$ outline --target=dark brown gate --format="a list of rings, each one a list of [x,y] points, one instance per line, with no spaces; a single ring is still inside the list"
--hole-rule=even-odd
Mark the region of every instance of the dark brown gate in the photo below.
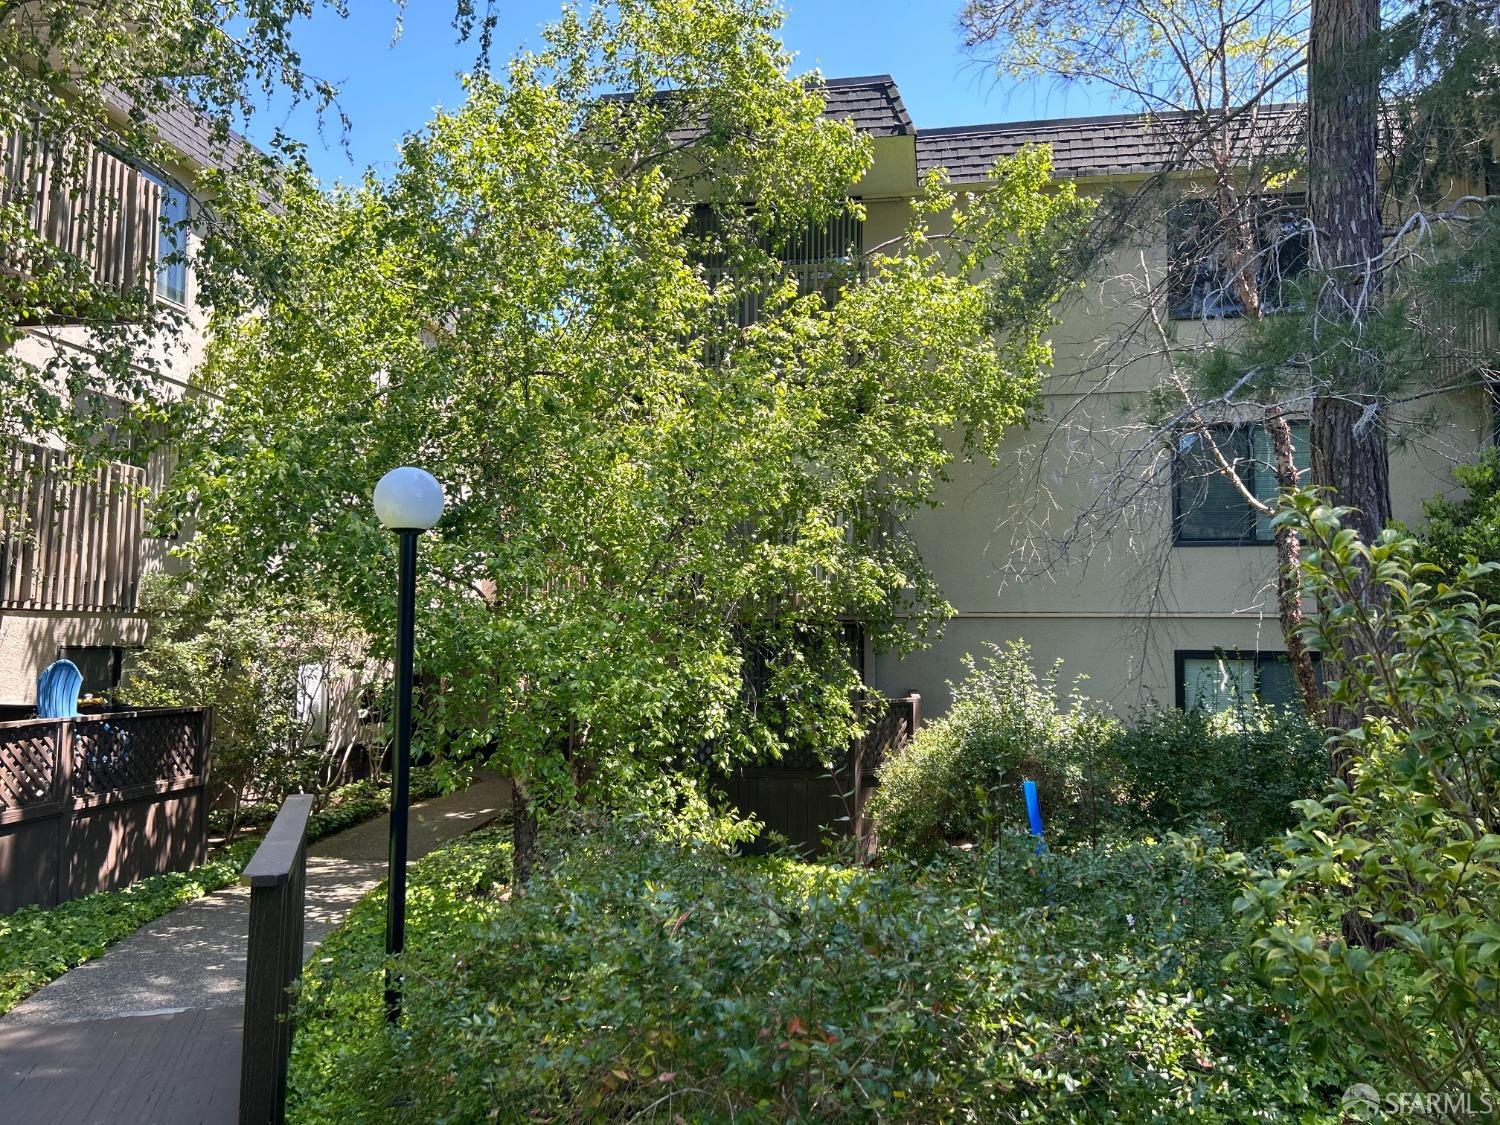
[[[822,850],[828,838],[851,835],[864,841],[870,836],[864,808],[878,783],[879,771],[886,757],[902,747],[920,725],[920,694],[912,693],[895,700],[868,726],[866,736],[853,742],[846,757],[831,768],[800,761],[742,768],[723,782],[724,793],[739,812],[759,818],[765,825],[762,843],[772,834],[811,854]]]
[[[128,885],[150,875],[189,869],[203,862],[206,853],[210,715],[207,709],[163,709],[115,713],[64,720],[28,720],[0,723],[0,914],[34,904],[50,906],[79,896]]]

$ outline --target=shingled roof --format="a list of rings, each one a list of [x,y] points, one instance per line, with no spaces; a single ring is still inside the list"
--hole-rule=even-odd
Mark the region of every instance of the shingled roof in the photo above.
[[[1050,144],[1055,173],[1064,177],[1147,174],[1200,163],[1193,155],[1201,143],[1199,119],[1193,115],[1166,114],[1153,116],[1115,115],[1015,122],[918,130],[916,139],[918,174],[925,175],[934,168],[943,168],[953,182],[979,182],[988,178],[997,158],[1012,155],[1026,144]],[[1302,106],[1267,107],[1256,116],[1253,126],[1243,117],[1235,128],[1243,134],[1253,128],[1265,153],[1288,151],[1300,138]],[[1248,138],[1236,137],[1236,149]]]
[[[231,129],[221,139],[210,120],[181,98],[170,95],[161,105],[154,105],[147,111],[146,120],[159,139],[189,165],[197,168],[225,167],[246,156],[260,152],[250,141]],[[105,90],[106,100],[118,113],[129,115],[135,102],[128,93],[117,88]]]
[[[823,86],[826,104],[825,115],[836,120],[851,120],[859,131],[878,137],[910,135],[916,131],[891,74],[873,76],[826,79]]]

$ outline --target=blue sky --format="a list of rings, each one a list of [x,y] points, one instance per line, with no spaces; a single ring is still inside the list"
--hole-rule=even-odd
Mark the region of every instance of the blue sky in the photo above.
[[[400,137],[426,124],[436,106],[455,107],[462,97],[457,74],[472,68],[474,47],[455,43],[449,0],[409,0],[401,38],[392,46],[397,8],[391,0],[350,0],[351,16],[343,21],[326,9],[298,28],[295,40],[308,72],[335,82],[352,125],[342,144],[337,123],[325,123],[322,138],[312,114],[276,108],[262,110],[249,132],[263,142],[277,125],[307,143],[312,167],[326,181],[358,179],[368,165],[388,172]],[[1114,111],[1117,107],[1080,89],[1059,89],[1051,83],[1005,83],[965,56],[955,22],[960,0],[789,0],[784,40],[797,55],[797,70],[820,68],[828,77],[892,73],[917,126],[928,127]],[[517,45],[536,45],[539,28],[557,14],[562,0],[499,0],[501,19],[495,40],[496,72]]]

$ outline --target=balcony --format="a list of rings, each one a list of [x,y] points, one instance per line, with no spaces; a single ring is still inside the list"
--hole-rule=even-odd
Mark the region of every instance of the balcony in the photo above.
[[[0,449],[0,540],[0,609],[106,612],[134,612],[141,573],[145,469],[118,462],[107,463],[78,479],[68,480],[64,453],[22,441]]]
[[[19,207],[28,229],[59,253],[49,255],[34,245],[7,253],[0,263],[0,271],[13,277],[33,278],[78,264],[99,287],[125,295],[135,292],[150,292],[161,233],[162,188],[144,173],[98,148],[77,155],[15,134],[0,137],[0,206]],[[37,319],[65,322],[81,318],[65,313],[50,313]]]

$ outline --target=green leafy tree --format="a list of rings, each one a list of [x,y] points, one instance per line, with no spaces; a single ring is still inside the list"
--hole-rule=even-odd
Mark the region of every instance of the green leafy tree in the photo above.
[[[1500,561],[1500,456],[1490,449],[1475,463],[1457,466],[1453,469],[1453,478],[1466,492],[1461,498],[1438,497],[1424,503],[1426,522],[1417,534],[1421,543],[1420,554],[1424,561],[1436,564],[1450,579],[1460,575],[1470,559]],[[1500,578],[1492,575],[1475,579],[1475,590],[1489,603],[1500,604]]]
[[[131,657],[118,693],[123,701],[140,707],[207,707],[213,710],[213,778],[218,795],[228,803],[231,836],[247,799],[276,801],[289,792],[315,790],[328,770],[328,744],[318,731],[321,688],[332,685],[330,696],[360,688],[374,671],[366,666],[366,640],[349,616],[312,603],[238,598],[219,590],[212,595],[183,576],[154,575],[147,582],[140,606],[150,625],[146,646]]]
[[[343,0],[146,0],[98,3],[81,0],[0,0],[0,232],[0,437],[60,437],[80,459],[111,454],[127,441],[137,448],[154,435],[190,315],[178,306],[150,300],[150,275],[124,290],[100,281],[88,263],[123,217],[124,203],[91,184],[90,157],[102,149],[137,167],[162,169],[178,160],[160,125],[165,115],[185,116],[202,126],[210,169],[190,188],[202,203],[212,203],[233,183],[240,194],[273,198],[279,190],[285,159],[298,160],[301,147],[277,131],[263,153],[234,134],[266,99],[313,106],[321,118],[340,113],[335,86],[306,71],[293,39],[298,22],[323,5],[343,15]],[[195,259],[197,299],[209,308],[223,287],[270,280],[273,262],[252,261],[225,237],[236,228],[200,211],[162,231],[179,245],[167,257],[182,257],[189,225],[204,241]],[[34,222],[34,198],[43,189],[75,210],[98,203],[98,219],[76,245],[62,249]],[[460,37],[473,39],[483,60],[496,19],[488,0],[456,0],[454,26]]]
[[[1360,652],[1330,687],[1330,698],[1360,718],[1358,725],[1337,735],[1334,747],[1351,765],[1326,798],[1302,804],[1303,822],[1287,835],[1275,868],[1259,871],[1237,906],[1257,931],[1254,954],[1293,1015],[1293,1029],[1320,1054],[1332,1054],[1374,1084],[1435,1094],[1469,1094],[1473,1106],[1500,1102],[1496,996],[1500,948],[1500,716],[1495,669],[1500,666],[1500,610],[1477,592],[1494,581],[1495,563],[1469,560],[1451,576],[1422,561],[1415,539],[1392,529],[1368,545],[1343,523],[1346,512],[1301,493],[1281,519],[1296,524],[1308,547],[1304,568],[1305,591],[1323,610],[1309,626],[1311,640]],[[1362,593],[1366,580],[1382,587],[1374,609]],[[1358,942],[1345,939],[1351,910],[1359,915]]]
[[[863,259],[818,262],[820,284],[804,285],[782,259],[807,226],[861,211],[849,194],[870,162],[869,144],[848,124],[825,119],[818,83],[791,76],[770,3],[632,0],[565,15],[546,31],[541,51],[516,57],[505,83],[471,79],[465,104],[408,140],[393,180],[327,195],[298,184],[280,214],[246,215],[246,235],[280,257],[289,282],[270,304],[220,322],[205,375],[223,399],[188,442],[175,490],[199,529],[186,550],[216,582],[322,590],[384,637],[391,621],[392,543],[370,514],[370,485],[393,464],[421,463],[446,485],[450,510],[422,547],[419,673],[428,679],[428,744],[481,748],[516,776],[521,803],[644,798],[670,790],[674,773],[774,752],[791,741],[829,749],[848,740],[857,678],[842,640],[844,621],[862,621],[877,645],[911,647],[947,610],[901,524],[930,498],[954,452],[983,457],[1031,405],[1050,353],[1042,337],[1062,281],[1056,264],[1086,215],[1069,188],[1049,186],[1047,153],[1031,150],[1000,166],[995,191],[959,201],[932,180],[903,236]],[[764,707],[745,706],[745,667],[751,644],[765,659]],[[932,234],[928,216],[952,207],[954,233]]]

